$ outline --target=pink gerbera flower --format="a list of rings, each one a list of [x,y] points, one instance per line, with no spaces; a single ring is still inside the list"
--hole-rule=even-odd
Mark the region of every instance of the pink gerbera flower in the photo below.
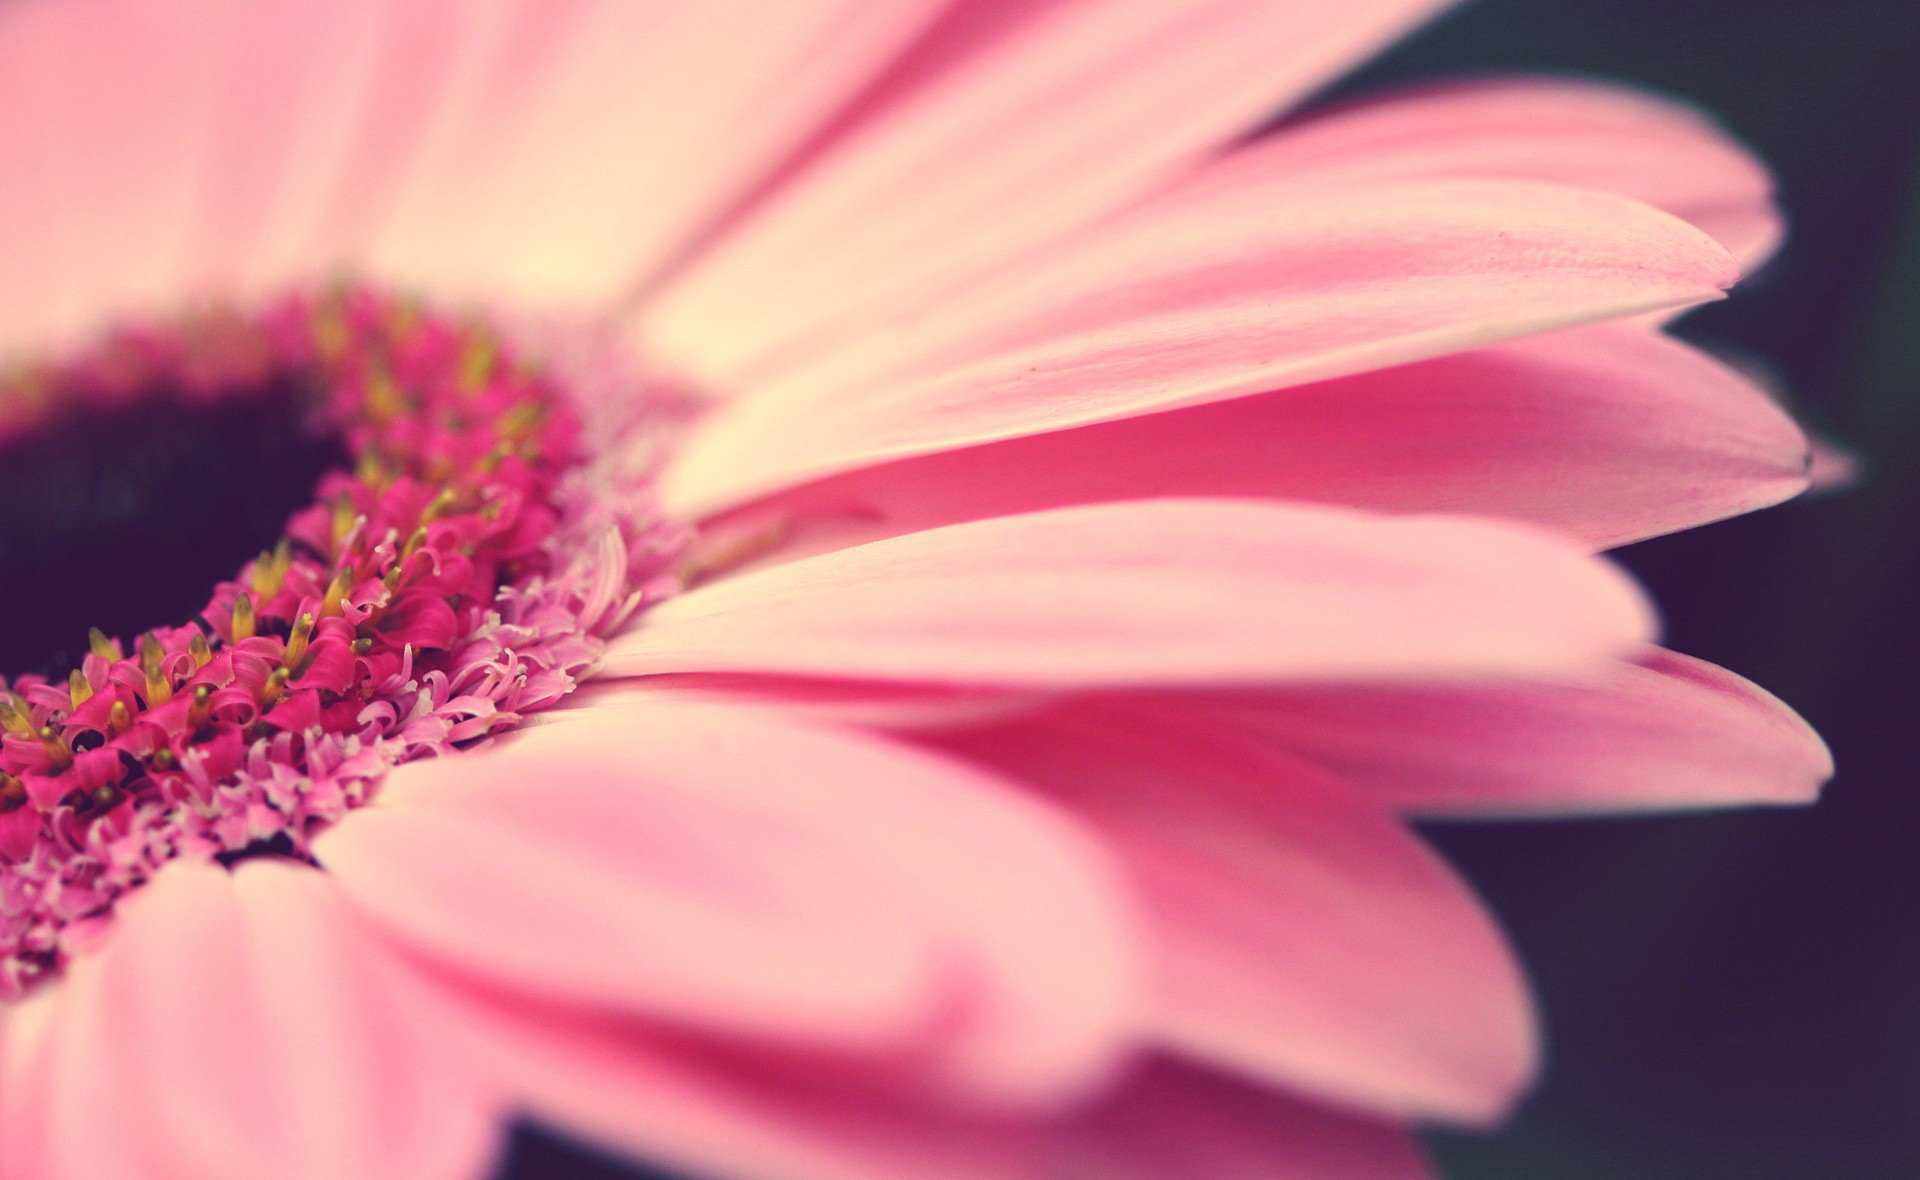
[[[1454,87],[1352,105],[1240,138],[1439,6],[1429,0],[864,0],[43,2],[0,10],[0,457],[8,667],[0,690],[0,1174],[14,1180],[480,1177],[516,1114],[693,1172],[790,1177],[996,1175],[1402,1177],[1422,1171],[1406,1126],[1496,1119],[1533,1072],[1536,1035],[1520,975],[1491,920],[1399,817],[1803,801],[1829,772],[1821,742],[1781,704],[1730,674],[1655,648],[1645,601],[1595,550],[1778,502],[1806,484],[1805,438],[1745,377],[1663,334],[1664,318],[1720,294],[1777,236],[1765,174],[1697,115],[1644,95],[1545,80]]]

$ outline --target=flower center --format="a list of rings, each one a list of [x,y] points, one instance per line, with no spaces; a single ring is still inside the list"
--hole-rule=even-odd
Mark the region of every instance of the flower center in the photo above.
[[[75,361],[19,371],[0,386],[0,466],[12,490],[6,531],[7,667],[42,667],[0,682],[0,998],[17,996],[57,970],[122,896],[175,856],[303,855],[311,836],[368,799],[392,764],[469,745],[568,694],[599,656],[601,636],[635,607],[637,589],[672,560],[674,531],[634,507],[646,487],[618,424],[595,424],[607,454],[587,455],[576,403],[552,376],[519,362],[490,327],[362,291],[284,301],[251,318],[219,313],[117,334]]]
[[[196,405],[178,388],[127,389],[125,406],[82,404],[58,408],[47,421],[0,441],[0,469],[8,489],[0,520],[7,618],[17,625],[0,627],[0,669],[63,677],[85,657],[90,626],[121,637],[189,619],[206,604],[209,587],[233,576],[253,553],[273,547],[292,511],[309,502],[323,473],[352,465],[338,436],[313,429],[313,393],[294,372],[282,372]]]

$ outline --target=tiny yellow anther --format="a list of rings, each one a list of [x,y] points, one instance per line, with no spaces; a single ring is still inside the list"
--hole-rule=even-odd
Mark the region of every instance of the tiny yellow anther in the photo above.
[[[253,588],[263,600],[272,600],[283,587],[285,577],[291,562],[291,550],[289,542],[284,538],[270,551],[265,551],[256,559],[250,580]]]
[[[146,703],[149,708],[155,708],[172,700],[173,687],[162,667],[165,655],[164,649],[155,635],[150,632],[142,636],[140,643],[140,664],[144,675],[146,692]]]
[[[69,694],[72,708],[77,708],[91,698],[93,691],[84,674],[79,669],[73,669],[69,675]]]
[[[351,565],[346,565],[335,572],[324,593],[319,613],[321,618],[338,616],[344,613],[344,602],[355,581],[355,568]]]
[[[17,735],[24,735],[32,733],[34,728],[29,714],[22,702],[13,696],[0,694],[0,726]]]
[[[73,760],[72,751],[60,734],[50,726],[42,726],[36,735],[40,740],[50,759],[57,768],[64,769],[72,765]]]
[[[281,662],[284,669],[297,669],[306,657],[316,620],[312,612],[303,612],[296,620],[292,627]]]
[[[243,591],[235,599],[232,606],[230,620],[230,640],[235,644],[251,638],[256,634],[256,620],[254,603],[251,595]]]
[[[359,519],[359,511],[351,496],[343,495],[334,501],[331,520],[331,536],[334,547],[338,549],[352,530]]]
[[[211,710],[210,700],[213,690],[210,685],[202,684],[195,687],[188,713],[188,729],[196,731],[206,724]]]
[[[111,661],[116,661],[122,657],[118,642],[110,638],[98,627],[89,628],[89,651],[95,656]]]
[[[210,642],[204,634],[196,634],[189,640],[188,651],[195,671],[202,669],[212,660],[213,654]]]

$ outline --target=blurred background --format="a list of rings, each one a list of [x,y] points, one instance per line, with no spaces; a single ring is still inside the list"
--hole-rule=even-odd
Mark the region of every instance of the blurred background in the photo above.
[[[1832,743],[1841,771],[1818,809],[1531,825],[1449,825],[1430,832],[1502,914],[1539,989],[1549,1039],[1546,1079],[1512,1123],[1493,1135],[1435,1135],[1434,1149],[1449,1180],[1894,1180],[1920,1176],[1920,771],[1913,756],[1920,727],[1920,466],[1912,454],[1920,440],[1920,0],[1477,0],[1340,86],[1339,95],[1444,75],[1544,71],[1613,77],[1689,98],[1713,112],[1775,167],[1793,231],[1783,254],[1732,298],[1683,320],[1682,335],[1765,359],[1781,378],[1804,422],[1857,457],[1863,479],[1852,489],[1627,549],[1621,555],[1663,603],[1672,645],[1755,678],[1805,713]],[[508,1180],[611,1180],[636,1174],[530,1132],[519,1137]]]

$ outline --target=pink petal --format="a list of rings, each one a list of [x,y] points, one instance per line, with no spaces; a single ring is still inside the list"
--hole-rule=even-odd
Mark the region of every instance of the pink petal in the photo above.
[[[0,149],[9,165],[0,211],[0,354],[60,344],[114,315],[178,306],[188,274],[190,229],[207,129],[220,6],[200,2],[166,5],[138,0],[102,0],[98,3],[9,6],[0,16]]]
[[[282,862],[250,861],[233,874],[206,863],[179,861],[124,905],[99,960],[80,962],[53,997],[43,1122],[30,1132],[44,1138],[43,1177],[71,1180],[136,1176],[146,1180],[252,1180],[257,1177],[399,1176],[466,1180],[482,1171],[494,1148],[491,1114],[416,1035],[417,1026],[397,1008],[385,961],[346,918],[321,874]]]
[[[741,521],[778,521],[788,553],[832,548],[969,519],[1148,494],[1262,496],[1343,504],[1385,511],[1446,511],[1533,522],[1601,549],[1763,507],[1799,493],[1807,484],[1807,439],[1778,405],[1739,373],[1678,342],[1631,325],[1598,325],[1274,393],[932,454],[832,476],[742,510]]]
[[[216,40],[201,173],[201,190],[193,212],[190,248],[195,285],[230,297],[260,294],[260,254],[282,224],[334,182],[324,166],[342,149],[378,47],[386,41],[394,7],[371,0],[340,0],[330,4],[266,3],[235,6],[223,13]]]
[[[1172,5],[1155,0],[1059,0],[1048,5],[992,0],[955,6],[953,14],[858,111],[853,126],[649,308],[643,328],[650,352],[722,386],[755,360],[813,338],[859,334],[871,312],[923,301],[971,275],[995,272],[1031,248],[1124,204],[1170,174],[1252,128],[1442,6],[1439,0],[1197,0]]]
[[[374,249],[372,268],[384,277],[452,297],[498,297],[571,308],[604,308],[670,255],[806,138],[898,51],[942,6],[941,0],[781,0],[704,0],[696,4],[623,0],[541,1],[502,21],[464,106],[442,120]]]
[[[1620,193],[1667,211],[1708,232],[1749,266],[1769,254],[1780,238],[1781,222],[1766,167],[1699,110],[1651,94],[1614,86],[1559,79],[1521,79],[1434,86],[1358,103],[1290,124],[1209,166],[1176,187],[1190,199],[1215,186],[1314,184],[1336,178],[1353,180],[1446,175],[1539,179]]]
[[[1501,936],[1467,887],[1382,807],[1302,763],[1277,755],[1192,708],[1083,703],[942,742],[1031,784],[1089,821],[1122,854],[1153,917],[1161,1034],[1179,1051],[1295,1089],[1394,1115],[1483,1122],[1501,1114],[1534,1070],[1535,1034],[1523,980]]]
[[[1081,1120],[1064,1139],[1058,1166],[1048,1174],[1068,1180],[1319,1180],[1426,1180],[1432,1175],[1412,1137],[1403,1130],[1293,1100],[1213,1074],[1167,1062],[1156,1064],[1124,1093]]]
[[[818,476],[894,458],[1235,397],[1412,362],[1556,328],[1711,299],[1736,277],[1731,261],[1715,242],[1680,221],[1625,198],[1528,181],[1444,179],[1294,189],[1232,188],[1206,201],[1172,202],[1163,217],[1152,207],[1017,271],[972,299],[942,305],[938,314],[873,330],[868,345],[821,361],[723,409],[694,437],[663,477],[663,494],[676,511],[697,516]]]
[[[510,1079],[525,1109],[544,1122],[652,1165],[695,1176],[779,1177],[783,1180],[991,1180],[996,1177],[1034,1177],[1035,1148],[1031,1131],[1012,1123],[914,1102],[909,1093],[846,1084],[847,1063],[830,1059],[765,1060],[652,1034],[640,1024],[528,1004],[524,998],[468,987],[445,992],[449,1036],[471,1048],[475,1058]]]
[[[1319,763],[1398,809],[1428,814],[1559,814],[1809,802],[1833,772],[1831,756],[1817,734],[1789,708],[1754,684],[1702,661],[1655,648],[1634,662],[1619,662],[1594,682],[1288,692],[1221,704],[1248,732]]]
[[[1125,905],[1096,849],[1069,823],[990,776],[924,753],[846,732],[800,726],[774,712],[616,695],[591,708],[567,710],[496,752],[410,765],[394,773],[382,801],[320,839],[317,853],[363,910],[415,946],[459,968],[555,999],[740,1034],[869,1050],[943,1039],[933,1069],[968,1088],[1018,1101],[1088,1085],[1109,1067],[1132,1015],[1131,930]]]
[[[615,676],[683,672],[749,672],[981,684],[1075,686],[1459,676],[1575,667],[1636,645],[1652,625],[1639,593],[1612,568],[1544,535],[1487,522],[1445,518],[1385,518],[1332,509],[1252,501],[1195,499],[1092,505],[947,526],[745,573],[691,591],[654,608],[609,647],[603,671]]]

